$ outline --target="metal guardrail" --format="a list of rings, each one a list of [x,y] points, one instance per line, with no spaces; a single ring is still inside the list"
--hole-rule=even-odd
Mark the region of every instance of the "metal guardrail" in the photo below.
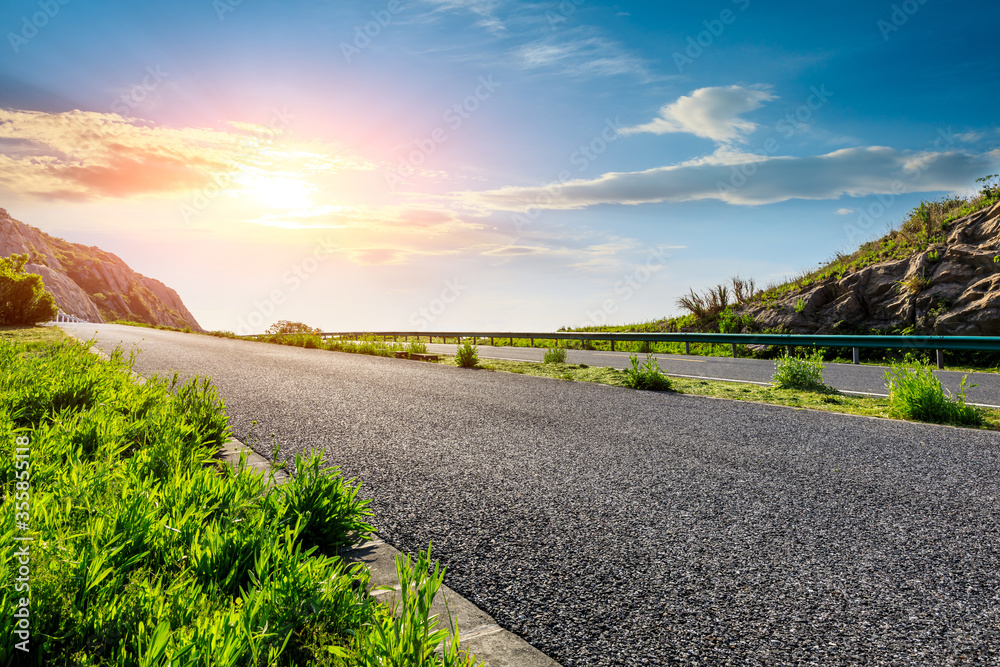
[[[906,349],[932,349],[937,351],[938,368],[943,367],[943,351],[949,350],[1000,351],[1000,337],[972,336],[826,335],[794,334],[739,334],[683,333],[603,332],[459,332],[354,331],[350,332],[319,332],[320,337],[355,338],[369,336],[396,341],[400,339],[441,338],[446,342],[450,337],[460,341],[467,338],[490,339],[490,346],[497,340],[527,339],[533,344],[535,340],[609,341],[613,352],[616,342],[681,342],[686,344],[686,352],[690,354],[690,343],[731,344],[733,356],[737,357],[737,345],[764,345],[793,347],[800,346],[853,348],[853,363],[859,363],[859,348]]]
[[[57,314],[56,319],[52,322],[59,323],[63,322],[84,323],[88,323],[88,321],[59,311]]]

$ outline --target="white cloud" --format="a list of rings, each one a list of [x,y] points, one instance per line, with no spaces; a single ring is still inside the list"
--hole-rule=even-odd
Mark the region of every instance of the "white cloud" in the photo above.
[[[644,62],[626,51],[621,45],[587,29],[580,28],[572,30],[565,30],[525,44],[513,51],[514,64],[524,69],[535,70],[556,70],[561,73],[579,77],[608,76],[627,74],[637,75],[645,79],[649,76]]]
[[[955,191],[965,188],[978,176],[995,167],[1000,155],[971,153],[960,151],[917,153],[876,146],[844,149],[820,156],[797,157],[718,153],[713,158],[637,172],[612,172],[590,180],[577,180],[541,187],[507,187],[492,191],[460,193],[459,197],[473,206],[495,210],[523,211],[533,207],[543,209],[576,209],[599,204],[634,204],[712,199],[740,205],[760,205],[795,199],[817,200],[888,193]]]
[[[955,135],[957,139],[966,143],[974,143],[982,139],[985,135],[979,132],[972,131],[967,132]]]
[[[835,214],[840,215],[850,215],[854,213],[856,209],[848,208],[840,208],[835,211]]]
[[[757,128],[756,124],[740,117],[741,115],[759,108],[765,103],[776,98],[766,85],[746,86],[732,85],[727,87],[711,87],[699,89],[661,108],[659,117],[648,123],[621,130],[623,134],[651,133],[655,134],[678,133],[689,133],[721,143],[740,141]]]
[[[439,11],[468,11],[477,17],[476,25],[485,29],[492,34],[499,36],[504,35],[506,31],[506,27],[504,23],[497,15],[496,11],[501,3],[501,0],[423,0]]]

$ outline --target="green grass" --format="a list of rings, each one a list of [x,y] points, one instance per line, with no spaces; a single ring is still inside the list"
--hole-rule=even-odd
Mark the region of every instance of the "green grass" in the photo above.
[[[237,468],[217,463],[215,455],[230,434],[223,402],[206,379],[179,383],[176,377],[136,384],[127,373],[131,364],[117,351],[107,363],[90,354],[85,343],[35,339],[35,330],[4,331],[0,346],[0,481],[3,491],[3,562],[0,568],[0,606],[11,611],[22,594],[15,590],[14,536],[30,534],[30,654],[15,653],[15,619],[10,612],[0,617],[0,665],[16,654],[17,664],[110,666],[181,665],[461,665],[469,661],[451,648],[435,654],[444,636],[423,604],[401,608],[401,617],[366,594],[370,576],[363,565],[345,565],[335,550],[370,532],[368,502],[359,498],[359,483],[321,465],[317,457],[296,460],[298,475],[280,488],[242,462]],[[411,594],[425,600],[440,584],[440,568],[429,568],[429,556],[398,563]],[[15,525],[15,504],[28,501],[30,533]],[[28,443],[30,467],[16,463],[15,447]]]
[[[183,328],[164,325],[153,324],[128,320],[114,320],[108,323],[113,324],[137,327],[186,333],[195,333],[190,326],[184,327]]]
[[[567,353],[565,348],[557,347],[547,348],[543,358],[543,363],[549,364],[554,363],[565,364],[566,362]]]
[[[479,364],[478,352],[476,346],[469,340],[465,340],[463,344],[458,346],[455,357],[455,364],[460,367],[465,368],[476,368]]]
[[[786,354],[775,361],[775,372],[772,380],[777,388],[796,389],[810,391],[830,391],[822,377],[824,366],[821,352],[815,350],[807,357],[797,357]]]
[[[637,355],[630,355],[630,368],[625,370],[626,378],[626,386],[634,389],[656,391],[667,391],[671,389],[671,382],[662,372],[655,357],[649,354],[645,363],[640,365]]]
[[[15,342],[28,343],[51,342],[58,342],[66,339],[66,335],[62,330],[55,326],[34,326],[30,327],[18,326],[0,326],[0,342]]]
[[[946,395],[941,383],[928,364],[895,364],[886,372],[885,377],[889,395],[888,401],[891,414],[903,419],[967,426],[979,426],[983,424],[984,418],[980,409],[965,403],[965,394],[967,377],[963,378],[959,395],[952,397]]]

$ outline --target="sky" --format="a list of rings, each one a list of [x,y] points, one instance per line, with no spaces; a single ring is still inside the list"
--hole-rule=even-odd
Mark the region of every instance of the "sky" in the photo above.
[[[942,0],[799,2],[741,0],[632,2],[468,0],[176,0],[159,3],[90,0],[4,0],[0,13],[0,204],[15,218],[62,238],[114,252],[139,272],[174,287],[203,327],[251,334],[285,318],[328,330],[552,330],[558,327],[637,323],[678,314],[677,297],[741,275],[764,285],[783,281],[898,225],[921,200],[968,193],[1000,163],[1000,125],[997,121],[1000,5]]]

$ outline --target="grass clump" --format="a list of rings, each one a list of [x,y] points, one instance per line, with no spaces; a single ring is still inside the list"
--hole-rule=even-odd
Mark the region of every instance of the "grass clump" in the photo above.
[[[217,464],[216,453],[230,434],[224,404],[208,381],[153,378],[141,386],[129,378],[130,362],[118,351],[108,363],[87,352],[88,344],[0,340],[0,511],[10,519],[0,524],[4,544],[30,535],[30,573],[30,639],[27,653],[18,650],[14,609],[26,594],[15,589],[17,557],[10,547],[0,557],[0,664],[113,666],[320,665],[340,667],[382,664],[465,665],[468,659],[425,650],[441,637],[417,609],[402,609],[413,643],[394,645],[379,630],[395,622],[391,609],[368,596],[369,571],[362,565],[346,565],[335,549],[371,531],[367,501],[358,499],[359,482],[342,479],[336,470],[321,469],[318,457],[296,460],[299,476],[281,488],[242,461],[235,467]],[[420,597],[439,586],[436,571],[402,562],[409,585]],[[27,527],[14,522],[20,492],[28,494]],[[392,657],[394,662],[370,660],[371,655]]]
[[[409,353],[414,354],[426,354],[428,350],[426,343],[417,341],[409,343],[406,349]]]
[[[984,422],[984,416],[976,406],[966,404],[965,395],[967,376],[963,378],[959,395],[950,398],[945,392],[939,379],[928,364],[893,364],[885,374],[890,413],[900,418],[927,422],[969,426],[981,426]]]
[[[389,586],[378,587],[395,595],[391,608],[393,613],[382,617],[361,648],[364,666],[398,665],[456,667],[471,664],[460,648],[456,618],[449,617],[450,630],[439,626],[439,618],[431,613],[431,606],[435,595],[443,583],[444,571],[437,563],[432,564],[429,546],[426,552],[420,552],[415,563],[409,555],[396,557],[396,567],[399,589]]]
[[[463,344],[458,346],[455,359],[456,366],[465,368],[475,368],[479,364],[478,351],[477,347],[469,340],[465,340]]]
[[[552,347],[547,349],[544,355],[543,363],[549,364],[553,363],[566,364],[566,357],[567,353],[565,348],[557,347]]]
[[[631,368],[625,370],[626,376],[626,386],[635,389],[657,391],[667,391],[671,389],[671,382],[662,372],[655,358],[649,354],[645,363],[641,365],[636,355],[630,355]]]
[[[822,351],[815,351],[805,358],[795,357],[787,354],[775,360],[775,371],[773,380],[775,387],[813,391],[828,391],[829,387],[823,381],[822,375],[824,368]]]

